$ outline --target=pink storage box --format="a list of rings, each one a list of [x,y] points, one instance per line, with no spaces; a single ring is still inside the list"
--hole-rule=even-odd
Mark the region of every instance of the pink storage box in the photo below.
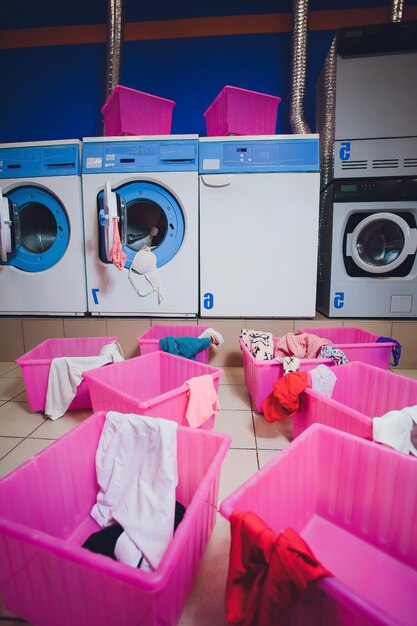
[[[95,467],[95,455],[106,413],[95,413],[76,428],[37,454],[0,481],[0,594],[7,609],[38,626],[119,626],[177,624],[215,524],[221,464],[230,444],[228,435],[178,427],[178,470],[179,480],[176,497],[187,509],[157,570],[151,574],[80,547],[88,536],[99,529],[89,513],[96,500],[98,490]]]
[[[138,343],[141,355],[147,354],[151,352],[161,350],[159,346],[159,340],[168,336],[179,337],[189,336],[194,337],[200,337],[198,336],[211,326],[189,325],[155,325],[137,338],[137,343]],[[207,364],[209,359],[209,347],[195,355],[195,361]]]
[[[206,120],[207,136],[242,135],[262,135],[275,134],[278,106],[281,101],[280,97],[274,96],[226,85],[204,113]]]
[[[171,135],[172,113],[175,102],[170,100],[119,85],[116,86],[101,110],[104,117],[105,131],[106,136],[135,135]]]
[[[44,411],[48,384],[50,366],[53,358],[61,357],[98,356],[103,345],[118,339],[117,335],[108,337],[68,338],[47,339],[17,359],[15,363],[20,366],[31,411]],[[69,409],[91,408],[91,402],[87,384],[83,381],[77,389],[77,393]]]
[[[311,585],[285,625],[290,626],[414,626],[416,622],[417,602],[417,534],[415,530],[417,519],[417,463],[411,458],[384,447],[321,425],[313,425],[222,502],[219,512],[228,519],[234,510],[254,512],[277,533],[290,527],[297,531],[308,544],[319,561],[333,573],[334,577],[326,577]]]
[[[301,329],[297,332],[312,333],[324,338],[330,339],[334,343],[336,347],[342,350],[350,361],[360,361],[386,369],[389,367],[392,351],[396,346],[395,342],[376,343],[379,335],[354,327],[347,327],[343,328],[335,327],[322,327],[324,328]]]
[[[186,415],[189,387],[184,383],[190,378],[207,374],[212,376],[214,385],[217,391],[223,370],[161,351],[156,351],[151,353],[122,362],[113,364],[111,368],[102,368],[90,372],[86,372],[83,376],[88,384],[94,411],[109,410],[114,410],[126,413],[131,412],[156,417],[161,417],[177,421],[179,425],[188,426]],[[199,428],[210,429],[214,428],[214,414]]]
[[[294,417],[294,438],[312,424],[320,423],[369,440],[373,439],[372,417],[379,417],[392,410],[400,410],[407,406],[417,405],[417,381],[361,362],[354,362],[339,366],[332,370],[337,379],[330,399],[308,387],[302,395],[299,410]]]

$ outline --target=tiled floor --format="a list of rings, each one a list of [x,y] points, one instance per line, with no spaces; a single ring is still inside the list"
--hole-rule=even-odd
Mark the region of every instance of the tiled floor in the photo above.
[[[233,441],[223,464],[219,497],[219,503],[234,489],[288,444],[292,437],[292,424],[287,420],[271,425],[266,423],[261,415],[251,408],[251,402],[243,381],[243,372],[241,368],[225,367],[219,390],[219,398],[222,409],[216,418],[216,431],[229,433]],[[41,413],[30,412],[19,368],[11,363],[0,363],[0,477],[5,475],[34,454],[44,448],[90,415],[91,411],[71,411],[55,422],[44,419]],[[225,626],[223,600],[228,561],[229,543],[229,524],[218,514],[215,528],[198,575],[180,621],[180,626]],[[14,617],[0,606],[0,624],[9,626],[16,625]],[[396,370],[396,372],[417,379],[417,370]]]

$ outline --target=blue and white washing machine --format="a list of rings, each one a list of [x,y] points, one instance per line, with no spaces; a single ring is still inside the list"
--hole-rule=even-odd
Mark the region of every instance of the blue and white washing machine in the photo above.
[[[198,311],[198,139],[198,135],[84,138],[83,146],[82,184],[83,188],[88,307],[92,315],[196,316]],[[146,248],[152,253],[142,259],[145,266],[143,275],[135,271],[137,255]],[[120,270],[114,260],[113,245],[118,245],[121,252],[126,258]],[[153,258],[157,267],[149,267]],[[159,290],[152,289],[157,282]]]
[[[83,315],[87,312],[81,186],[81,143],[78,139],[46,142],[6,144],[0,145],[0,270],[1,314],[48,314]]]

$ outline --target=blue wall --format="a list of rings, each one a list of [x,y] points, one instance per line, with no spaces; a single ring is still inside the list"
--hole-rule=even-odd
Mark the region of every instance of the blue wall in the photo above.
[[[121,84],[174,100],[172,133],[206,133],[203,113],[225,84],[281,96],[282,101],[279,107],[276,132],[290,133],[289,120],[291,62],[291,37],[289,31],[283,33],[130,41],[124,42],[122,54]],[[0,102],[0,142],[25,141],[93,136],[102,134],[102,118],[100,110],[104,102],[106,62],[106,48],[104,43],[5,49],[0,49],[0,60],[3,77],[3,96]],[[104,24],[106,20],[107,0],[74,0],[70,3],[62,3],[55,0],[17,0],[2,8],[1,30],[62,26]],[[147,3],[125,0],[125,20],[129,22],[276,13],[290,13],[291,0],[280,2],[269,0],[214,0],[209,3],[165,0],[160,2]],[[335,30],[314,30],[309,33],[306,105],[306,117],[313,131],[315,127],[315,84],[334,34]],[[309,11],[361,8],[389,7],[389,3],[381,0],[312,0]],[[416,0],[407,4],[417,4]]]

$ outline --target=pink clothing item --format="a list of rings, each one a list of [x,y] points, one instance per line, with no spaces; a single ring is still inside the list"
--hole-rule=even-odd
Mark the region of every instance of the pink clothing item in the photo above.
[[[119,233],[118,224],[118,218],[114,216],[113,221],[113,239],[112,256],[111,254],[112,261],[118,270],[123,270],[127,257],[127,255],[123,252]]]
[[[188,393],[189,399],[186,413],[186,417],[190,426],[197,428],[211,417],[215,413],[220,412],[220,406],[218,400],[217,392],[214,386],[212,375],[203,375],[189,379],[186,383],[190,389]]]
[[[300,358],[315,358],[323,345],[333,345],[331,340],[309,333],[301,333],[296,335],[293,333],[288,333],[277,340],[274,357],[293,356]]]

